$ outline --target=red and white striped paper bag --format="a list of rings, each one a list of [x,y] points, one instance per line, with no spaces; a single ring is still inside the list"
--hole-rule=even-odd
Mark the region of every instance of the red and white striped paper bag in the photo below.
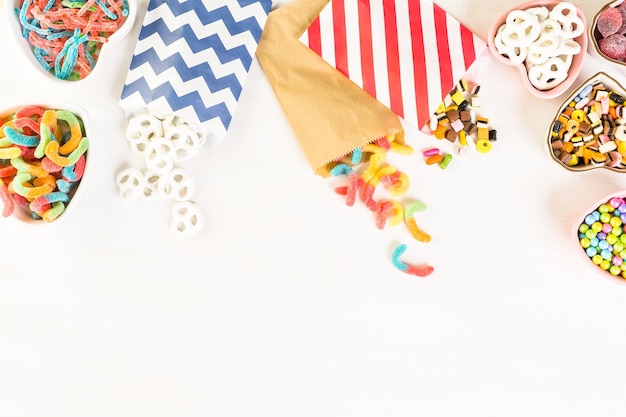
[[[475,81],[478,72],[476,58],[489,56],[486,43],[449,14],[430,0],[331,0],[324,8],[300,38],[302,42],[351,80],[393,111],[411,125],[421,130],[427,128],[430,117],[459,80]]]

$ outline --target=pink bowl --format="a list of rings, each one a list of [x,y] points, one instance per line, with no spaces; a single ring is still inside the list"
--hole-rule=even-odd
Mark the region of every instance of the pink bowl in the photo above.
[[[562,1],[534,0],[519,5],[504,12],[496,19],[490,28],[488,36],[488,47],[497,60],[507,65],[510,65],[518,68],[520,72],[522,80],[527,90],[537,97],[544,99],[549,99],[557,97],[565,93],[574,82],[580,73],[588,45],[588,36],[587,25],[584,13],[578,7],[574,5],[577,15],[582,21],[584,25],[584,29],[581,35],[573,39],[581,46],[581,51],[572,57],[572,61],[568,71],[568,75],[566,79],[552,88],[547,90],[541,90],[537,88],[530,82],[524,61],[519,64],[513,62],[506,56],[501,54],[497,49],[494,41],[501,25],[505,23],[509,14],[514,11],[521,10],[525,10],[535,7],[545,7],[550,10]]]
[[[579,238],[579,227],[585,220],[585,218],[596,210],[603,204],[608,203],[613,198],[621,198],[626,200],[626,190],[613,193],[606,196],[593,203],[588,209],[583,212],[571,229],[571,237],[575,245],[577,254],[589,268],[591,272],[592,270],[604,277],[612,280],[622,285],[626,285],[626,278],[624,278],[620,275],[613,275],[607,270],[602,269],[599,265],[594,264],[591,259],[586,253],[584,248],[581,246]]]

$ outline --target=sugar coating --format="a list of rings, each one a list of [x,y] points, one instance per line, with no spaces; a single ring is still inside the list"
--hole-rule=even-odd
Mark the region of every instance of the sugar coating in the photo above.
[[[610,7],[603,10],[599,15],[597,20],[596,27],[599,32],[603,37],[607,37],[618,32],[622,25],[623,21],[622,14],[618,8]]]
[[[598,15],[593,32],[594,39],[601,54],[611,59],[623,62],[626,61],[626,5],[623,3],[618,6],[604,8]]]
[[[599,47],[602,53],[608,57],[614,59],[622,61],[626,58],[626,37],[620,34],[616,33],[604,38],[600,40]]]

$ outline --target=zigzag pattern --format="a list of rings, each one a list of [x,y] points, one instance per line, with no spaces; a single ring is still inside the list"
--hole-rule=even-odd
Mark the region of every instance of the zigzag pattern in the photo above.
[[[148,5],[148,12],[164,5],[170,9],[175,16],[180,16],[192,11],[197,15],[201,22],[205,25],[222,20],[232,35],[246,31],[250,31],[258,43],[263,25],[258,24],[258,19],[252,17],[238,21],[236,21],[229,11],[227,5],[209,10],[201,4],[196,1],[189,1],[181,2],[162,0],[155,0]],[[260,1],[248,0],[246,1],[237,1],[240,8],[246,8],[254,5],[258,3],[265,12],[266,16],[269,12],[272,4],[271,0],[262,0]]]
[[[152,108],[163,113],[174,113],[202,124],[213,141],[210,145],[216,146],[224,139],[238,101],[272,2],[268,0],[150,0],[120,98],[120,104],[128,114],[145,107]]]

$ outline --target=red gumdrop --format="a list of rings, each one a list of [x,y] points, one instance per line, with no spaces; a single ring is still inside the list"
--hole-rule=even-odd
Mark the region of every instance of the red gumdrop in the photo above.
[[[614,34],[600,40],[599,44],[599,48],[602,53],[608,57],[617,60],[622,60],[626,58],[626,37],[622,35],[618,34]]]
[[[603,37],[607,37],[618,32],[622,26],[623,21],[621,11],[614,7],[608,7],[601,12],[598,16],[596,24],[597,29]]]

